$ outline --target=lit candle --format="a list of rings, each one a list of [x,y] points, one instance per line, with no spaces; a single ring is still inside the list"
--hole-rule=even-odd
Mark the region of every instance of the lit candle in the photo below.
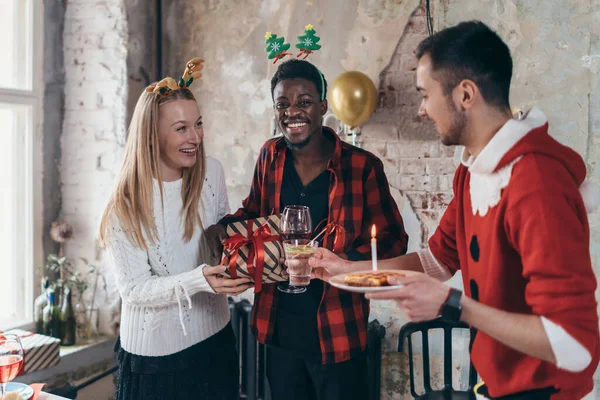
[[[377,255],[376,234],[376,227],[373,223],[371,231],[372,240],[371,238],[372,267],[373,271],[377,271]]]

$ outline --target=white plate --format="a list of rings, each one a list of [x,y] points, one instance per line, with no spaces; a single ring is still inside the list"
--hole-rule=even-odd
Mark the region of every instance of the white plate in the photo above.
[[[9,382],[6,386],[6,391],[7,393],[12,392],[18,392],[23,400],[27,400],[31,398],[33,396],[34,392],[33,388],[30,386],[25,384],[14,382]]]
[[[340,289],[352,292],[361,293],[375,292],[382,291],[386,291],[396,289],[403,287],[403,285],[386,286],[374,287],[365,287],[351,286],[344,284],[344,280],[346,276],[351,273],[343,273],[330,278],[329,283],[333,286]],[[377,272],[384,272],[405,273],[405,271],[391,270],[380,270]],[[368,272],[372,272],[372,270],[367,271],[356,271],[360,273]]]

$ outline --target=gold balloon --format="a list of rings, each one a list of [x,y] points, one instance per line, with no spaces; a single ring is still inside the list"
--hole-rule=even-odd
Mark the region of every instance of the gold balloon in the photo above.
[[[336,117],[341,121],[352,128],[356,127],[367,121],[375,109],[377,100],[377,92],[374,84],[368,76],[358,71],[347,71],[336,78],[330,87],[329,104]]]

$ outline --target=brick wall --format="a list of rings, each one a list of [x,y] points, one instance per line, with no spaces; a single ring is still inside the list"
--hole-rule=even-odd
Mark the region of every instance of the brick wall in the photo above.
[[[66,255],[74,261],[84,258],[93,264],[101,257],[96,242],[98,223],[121,163],[126,134],[125,124],[127,88],[126,49],[127,30],[125,12],[122,0],[70,0],[66,8],[64,34],[65,100],[65,113],[61,143],[62,217],[74,226],[74,238],[66,245]],[[114,296],[114,285],[108,285],[109,292]]]
[[[455,170],[455,148],[442,145],[434,126],[417,115],[422,96],[415,89],[416,58],[413,53],[420,41],[427,37],[424,7],[419,6],[411,16],[388,66],[380,73],[379,100],[375,113],[363,128],[360,137],[362,147],[372,152],[382,159],[386,173],[404,220],[406,230],[409,235],[409,252],[427,246],[427,240],[434,231],[446,207],[452,198],[452,182]],[[371,302],[371,319],[376,319],[386,327],[386,336],[384,342],[384,355],[382,359],[382,399],[410,399],[406,379],[408,368],[406,355],[396,352],[399,329],[407,322],[406,317],[392,301]],[[438,346],[431,349],[433,354],[432,371],[433,376],[442,376],[441,363],[439,359],[442,349]],[[453,361],[458,372],[467,363],[466,352],[458,352]],[[468,337],[460,333],[454,339],[453,347],[465,349],[468,344]],[[448,283],[456,287],[463,286],[458,275]],[[467,379],[462,372],[454,376],[456,384]]]
[[[65,117],[63,126],[61,168],[62,192],[62,217],[74,226],[75,238],[67,245],[66,254],[74,260],[83,257],[94,263],[102,258],[96,243],[98,222],[121,162],[126,135],[125,126],[127,103],[127,47],[128,38],[125,7],[122,0],[74,0],[68,3],[65,18],[64,44],[65,82]],[[364,127],[360,139],[364,148],[373,152],[383,160],[393,194],[403,212],[408,231],[412,238],[410,249],[420,248],[435,228],[443,210],[451,198],[451,183],[455,166],[453,161],[454,149],[442,146],[432,124],[423,124],[416,115],[421,96],[414,90],[416,61],[412,54],[417,45],[427,35],[423,16],[424,10],[420,7],[412,16],[389,65],[381,73],[378,110]],[[109,285],[108,303],[116,296],[114,285]]]
[[[454,161],[455,148],[442,145],[432,124],[424,121],[416,115],[422,98],[415,88],[416,60],[413,53],[420,41],[427,37],[423,5],[413,13],[401,38],[398,46],[388,66],[380,75],[379,100],[376,111],[361,133],[362,146],[375,154],[383,160],[390,185],[404,195],[420,223],[420,245],[425,245],[427,239],[433,232],[445,208],[452,197],[452,181],[456,165]]]

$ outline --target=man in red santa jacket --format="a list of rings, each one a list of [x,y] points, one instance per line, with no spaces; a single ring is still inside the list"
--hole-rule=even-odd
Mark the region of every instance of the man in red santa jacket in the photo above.
[[[534,108],[513,119],[509,103],[509,90],[512,73],[512,61],[509,50],[496,33],[480,22],[472,20],[444,30],[424,40],[418,47],[417,90],[424,96],[418,114],[433,121],[444,145],[464,145],[462,161],[456,172],[453,185],[454,196],[426,250],[379,262],[379,269],[401,269],[421,272],[399,280],[405,287],[390,291],[367,294],[370,299],[395,299],[412,321],[430,320],[440,315],[449,320],[462,320],[478,330],[470,357],[484,384],[476,390],[480,398],[573,400],[593,398],[593,378],[600,356],[597,304],[595,298],[596,281],[590,259],[590,235],[587,216],[598,196],[591,184],[585,182],[586,165],[578,154],[554,140],[548,133],[548,122],[541,110]],[[321,249],[313,263],[316,276],[325,279],[342,271],[370,269],[369,262],[349,263]],[[462,273],[465,294],[440,282],[449,278],[459,269]]]

